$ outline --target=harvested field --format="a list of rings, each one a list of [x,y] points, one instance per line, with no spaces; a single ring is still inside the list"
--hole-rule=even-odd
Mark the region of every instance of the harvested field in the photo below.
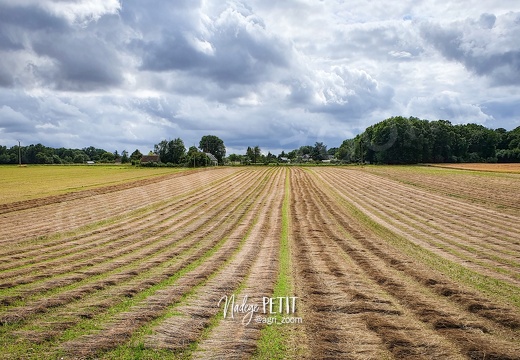
[[[0,169],[0,176],[2,187],[0,191],[0,204],[4,204],[40,198],[105,187],[109,185],[115,185],[171,174],[173,169],[159,168],[143,168],[127,165],[32,165],[22,167],[7,165],[2,165]],[[177,169],[174,171],[185,171],[185,169]]]
[[[426,167],[303,168],[291,167],[253,168],[218,168],[199,171],[187,171],[120,185],[37,199],[30,203],[8,203],[0,216],[0,350],[1,359],[184,359],[188,358],[429,359],[520,359],[520,216],[517,209],[520,190],[516,174],[477,173]],[[281,298],[272,312],[262,313],[262,298]],[[237,312],[226,311],[224,304],[234,296]],[[266,318],[294,322],[286,324],[265,324]],[[295,297],[296,313],[289,312],[289,297]],[[246,312],[247,305],[260,305],[256,311]],[[508,198],[501,187],[508,186]]]
[[[431,164],[430,166],[450,168],[457,169],[467,170],[484,171],[498,172],[515,173],[520,173],[520,163],[500,163],[496,164],[488,163],[459,163],[455,164]]]
[[[421,188],[429,192],[437,193],[451,198],[479,204],[502,213],[518,214],[520,210],[520,203],[518,194],[520,194],[520,174],[483,171],[466,171],[458,169],[419,166],[415,167],[399,166],[367,166],[362,170],[398,181],[404,184]]]

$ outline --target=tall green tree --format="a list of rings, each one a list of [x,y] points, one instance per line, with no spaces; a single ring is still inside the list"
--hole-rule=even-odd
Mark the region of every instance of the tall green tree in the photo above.
[[[345,162],[355,162],[355,140],[353,139],[348,139],[343,141],[339,148],[336,150],[335,155],[336,158]]]
[[[177,137],[176,139],[168,141],[164,140],[154,146],[155,153],[159,155],[161,162],[165,163],[180,164],[185,161],[184,156],[185,158],[186,150],[183,140]]]
[[[261,155],[261,150],[259,146],[258,145],[253,148],[254,159],[253,160],[254,163],[260,162],[262,154]]]
[[[322,142],[316,142],[310,154],[313,160],[317,161],[321,161],[326,159],[327,157],[327,146]]]
[[[185,166],[190,167],[198,167],[207,166],[210,162],[209,158],[208,157],[205,153],[200,151],[195,146],[191,146],[188,151],[185,158]]]
[[[139,149],[136,149],[130,156],[130,160],[133,161],[139,161],[142,157],[143,156]]]
[[[217,158],[219,164],[223,164],[223,160],[226,154],[226,149],[223,140],[222,140],[216,136],[212,135],[206,135],[201,138],[199,143],[199,147],[203,152],[210,153]]]
[[[228,159],[229,162],[234,163],[238,162],[242,162],[242,156],[237,154],[230,154],[227,159]]]
[[[123,150],[122,153],[121,159],[121,163],[124,164],[129,163],[130,161],[128,154],[128,151],[127,150]]]
[[[248,146],[247,150],[246,151],[246,159],[248,163],[250,163],[254,162],[255,155],[254,152],[253,148],[252,148]]]

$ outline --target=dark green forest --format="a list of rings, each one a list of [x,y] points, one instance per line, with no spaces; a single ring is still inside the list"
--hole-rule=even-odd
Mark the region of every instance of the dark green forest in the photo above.
[[[511,163],[520,161],[520,127],[508,131],[502,128],[490,129],[478,124],[460,124],[454,125],[445,120],[429,121],[411,117],[407,118],[399,116],[389,118],[371,126],[354,138],[345,140],[340,146],[327,149],[327,145],[320,142],[276,155],[270,153],[263,155],[259,146],[248,147],[246,154],[231,154],[226,158],[226,150],[223,140],[213,135],[203,136],[197,148],[193,146],[187,150],[182,139],[163,140],[154,146],[154,152],[159,155],[159,164],[167,164],[173,166],[204,166],[208,164],[206,153],[212,153],[217,159],[219,164],[231,163],[236,164],[254,164],[328,162],[343,163],[404,164],[429,163],[487,162]],[[19,147],[16,145],[9,148],[0,144],[0,164],[18,164],[20,155],[22,164],[81,164],[91,161],[98,163],[112,163],[116,162],[138,164],[143,154],[136,150],[130,154],[125,150],[111,152],[90,146],[82,149],[52,148],[39,144]]]
[[[451,163],[464,162],[498,162],[503,163],[520,162],[520,126],[510,131],[501,128],[493,130],[477,124],[466,124],[454,125],[445,120],[431,121],[423,120],[413,117],[407,118],[398,116],[390,118],[369,127],[364,132],[353,139],[345,140],[336,152],[336,158],[346,162],[367,162],[379,164]]]

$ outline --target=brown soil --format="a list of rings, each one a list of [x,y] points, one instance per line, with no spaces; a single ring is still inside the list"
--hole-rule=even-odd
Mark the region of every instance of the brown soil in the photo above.
[[[359,359],[520,359],[520,309],[505,298],[520,294],[520,220],[513,201],[502,196],[501,187],[512,179],[505,173],[482,184],[474,176],[464,177],[476,191],[464,190],[459,178],[444,176],[442,185],[436,185],[433,178],[399,170],[327,168],[222,168],[205,171],[181,173],[127,186],[44,199],[0,209],[0,320],[0,344],[4,358],[112,358],[120,346],[138,347],[148,352],[167,351],[168,357],[221,358],[254,358],[263,326],[254,322],[245,327],[239,319],[224,319],[217,301],[223,296],[234,294],[239,302],[246,294],[252,303],[259,303],[263,296],[271,296],[278,273],[285,177],[289,173],[291,230],[289,234],[293,281],[298,302],[298,314],[304,321],[291,329],[286,358]],[[414,258],[395,246],[393,236],[441,258],[508,285],[493,296],[456,280],[419,256]],[[519,197],[520,191],[513,184],[509,198]],[[373,227],[364,217],[378,225]]]
[[[520,173],[520,163],[507,163],[501,164],[503,163],[498,164],[476,163],[462,163],[460,164],[430,164],[429,166],[449,168],[467,170],[484,171],[495,172],[516,173]]]
[[[303,255],[303,250],[317,245],[307,239],[325,242],[304,259],[300,259],[302,297],[307,291],[310,299],[318,287],[316,303],[307,307],[311,315],[318,317],[308,331],[312,358],[323,352],[333,357],[337,353],[347,358],[362,358],[368,354],[354,351],[346,334],[341,338],[336,323],[314,325],[322,318],[320,309],[342,313],[357,312],[369,314],[362,317],[363,324],[355,327],[365,327],[380,338],[379,344],[397,358],[418,358],[476,357],[514,359],[520,349],[516,332],[510,331],[518,328],[520,318],[518,310],[500,305],[484,296],[463,287],[397,251],[370,229],[365,227],[349,215],[337,202],[338,193],[348,196],[365,196],[354,189],[348,189],[356,182],[349,171],[333,169],[321,169],[314,171],[324,180],[319,181],[307,171],[296,178],[300,189],[309,189],[309,194],[302,194],[293,211],[296,220],[308,214],[300,231],[310,228],[312,232],[300,237],[295,236],[295,245]],[[341,296],[341,285],[352,279],[358,286],[362,280],[354,280],[353,274],[359,272],[373,282],[367,288],[383,292],[385,300],[378,299],[375,294],[360,291],[351,297],[365,302],[360,305],[348,304],[348,290]],[[354,263],[347,271],[341,269],[341,255]],[[324,276],[327,272],[325,265],[332,274],[331,285],[319,288],[320,284],[325,284]],[[395,307],[383,311],[368,305],[368,301]],[[382,357],[380,347],[373,347],[367,357],[374,358]],[[324,348],[330,332],[329,327],[333,328],[336,335],[335,341]],[[313,271],[309,269],[317,258],[323,258],[323,264]],[[367,186],[371,181],[364,176],[364,182]],[[334,185],[325,191],[327,182]],[[310,207],[306,210],[297,210],[305,205]],[[385,199],[379,194],[379,201],[384,203]],[[485,308],[488,312],[479,312],[480,308]],[[470,301],[481,305],[471,306]],[[340,246],[341,251],[330,245]],[[502,340],[515,338],[512,342]],[[307,280],[318,277],[316,281]],[[343,183],[336,183],[342,179]]]
[[[520,209],[520,203],[518,199],[520,195],[520,173],[480,173],[469,171],[456,171],[440,168],[393,167],[389,166],[376,167],[365,167],[362,171],[372,173],[404,183],[408,187],[412,185],[444,196],[453,199],[460,199],[465,202],[472,202],[497,211],[505,217],[509,214],[518,214]]]

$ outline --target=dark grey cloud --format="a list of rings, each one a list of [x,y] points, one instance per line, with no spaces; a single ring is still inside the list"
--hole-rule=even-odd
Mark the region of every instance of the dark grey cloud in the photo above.
[[[112,45],[105,42],[94,35],[79,32],[73,36],[65,34],[55,34],[35,39],[32,45],[33,50],[40,56],[51,58],[52,65],[44,67],[36,66],[36,72],[46,83],[60,90],[82,91],[118,85],[122,82],[121,63],[117,52]]]
[[[510,128],[519,121],[515,106],[520,98],[518,62],[520,47],[518,43],[520,5],[508,0],[497,0],[494,4],[476,1],[439,3],[431,0],[415,2],[289,0],[272,2],[256,0],[228,0],[224,2],[195,0],[123,0],[0,0],[0,144],[12,144],[20,137],[25,144],[41,142],[51,146],[83,147],[91,145],[112,150],[148,151],[161,139],[180,137],[190,146],[209,133],[220,136],[233,151],[242,152],[249,146],[259,145],[263,150],[282,151],[321,140],[333,147],[372,124],[389,116],[402,114],[434,119],[443,118],[457,122],[473,121]]]
[[[375,108],[387,108],[391,103],[394,93],[391,87],[380,84],[366,72],[349,68],[345,66],[334,67],[328,71],[320,71],[302,79],[294,79],[290,82],[291,92],[288,98],[297,106],[301,106],[310,112],[334,114],[344,118],[357,118],[366,114]]]
[[[134,42],[133,46],[138,47],[143,55],[141,69],[153,71],[186,71],[195,76],[212,80],[222,87],[227,87],[233,84],[253,84],[271,79],[272,72],[277,68],[287,68],[290,61],[287,57],[291,54],[290,44],[268,33],[261,20],[254,16],[250,8],[232,4],[214,18],[208,18],[202,25],[199,18],[193,19],[191,23],[184,18],[180,22],[181,26],[167,28],[161,31],[159,38],[148,41],[146,38]],[[176,12],[171,20],[175,21],[181,15]]]
[[[424,23],[421,28],[421,33],[425,40],[430,43],[448,59],[460,62],[469,70],[479,75],[489,77],[494,85],[520,85],[520,44],[517,37],[520,32],[520,13],[511,13],[497,17],[493,14],[483,13],[479,19],[469,19],[465,21],[454,22],[446,25],[432,22]]]
[[[28,5],[20,5],[0,3],[0,26],[3,34],[10,33],[13,35],[16,30],[36,31],[48,31],[55,32],[66,31],[69,29],[69,25],[66,20],[55,15],[51,14],[40,7]],[[19,32],[18,35],[23,35],[23,32]],[[20,37],[16,40],[22,40]],[[10,26],[13,30],[9,30]]]
[[[64,18],[52,13],[40,6],[8,5],[0,3],[0,50],[6,62],[17,63],[21,59],[26,61],[26,65],[11,66],[10,74],[0,66],[0,86],[13,86],[16,79],[26,84],[20,79],[31,74],[33,83],[38,82],[45,86],[62,90],[85,91],[118,85],[122,82],[122,63],[117,52],[120,44],[106,41],[100,34],[105,34],[97,30],[98,22],[90,26],[83,24],[71,24]]]
[[[14,81],[12,74],[8,66],[7,67],[5,63],[1,64],[0,65],[0,87],[9,87],[13,85]]]
[[[21,113],[16,111],[8,106],[5,105],[0,107],[0,118],[2,119],[0,123],[0,132],[19,134],[26,133],[34,130],[34,124],[31,120]]]

